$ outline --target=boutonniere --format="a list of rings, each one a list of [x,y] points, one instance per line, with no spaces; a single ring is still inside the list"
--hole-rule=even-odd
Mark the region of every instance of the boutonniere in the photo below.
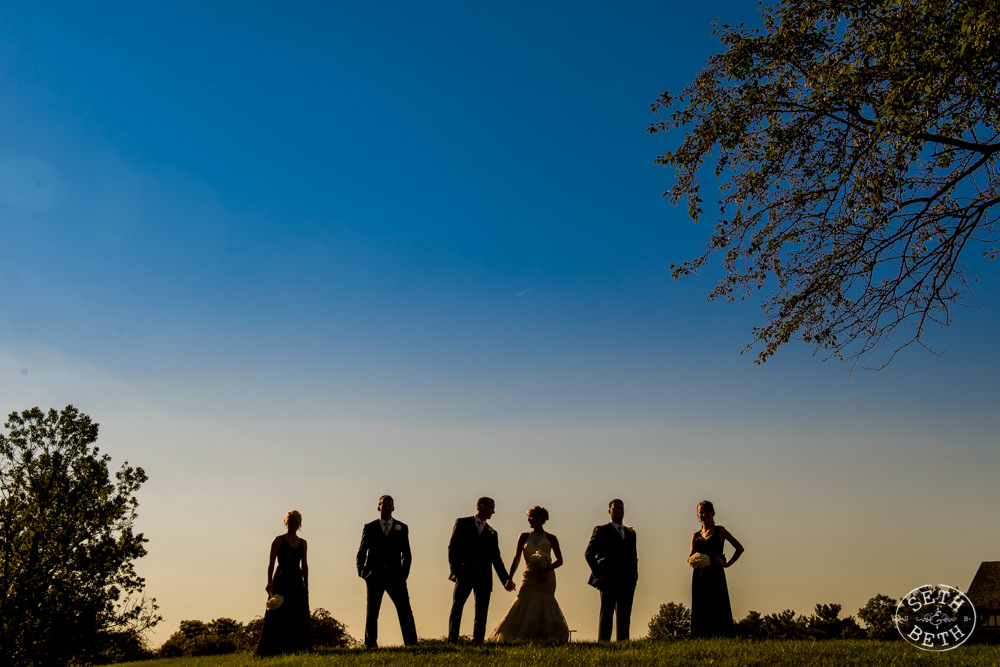
[[[634,528],[630,526],[627,526],[626,528],[627,532],[634,533]]]
[[[397,523],[395,523],[393,529],[396,531],[400,531],[401,529],[401,525]]]
[[[496,531],[490,526],[487,526],[488,529],[491,535],[496,535]]]

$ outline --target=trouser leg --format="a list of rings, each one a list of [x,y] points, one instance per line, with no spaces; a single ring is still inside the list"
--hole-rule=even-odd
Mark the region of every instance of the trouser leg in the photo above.
[[[629,586],[619,591],[616,606],[617,628],[617,640],[621,641],[629,639],[630,627],[630,620],[635,590],[634,586]]]
[[[475,588],[475,615],[473,633],[473,643],[482,644],[485,638],[486,626],[491,592],[490,588],[485,586]]]
[[[600,589],[600,607],[599,624],[598,641],[610,641],[612,636],[612,629],[614,613],[615,609],[616,597],[612,589]]]
[[[417,635],[411,606],[405,579],[388,586],[386,590],[395,606],[399,620],[404,644],[407,645],[413,645],[417,643]]]
[[[453,592],[453,601],[449,619],[449,626],[448,641],[454,643],[458,641],[460,633],[460,629],[463,607],[472,591],[472,586],[466,582],[460,580],[456,582]]]
[[[373,576],[366,579],[367,593],[365,635],[364,639],[366,647],[373,648],[377,646],[378,624],[378,618],[383,597],[384,587],[381,582]]]

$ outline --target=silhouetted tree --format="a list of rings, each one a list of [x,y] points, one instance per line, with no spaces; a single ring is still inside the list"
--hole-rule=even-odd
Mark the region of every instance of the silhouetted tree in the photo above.
[[[720,254],[726,274],[708,296],[732,301],[766,288],[764,326],[754,327],[751,346],[762,344],[755,362],[764,362],[795,335],[835,358],[858,358],[893,341],[888,363],[899,348],[923,341],[927,326],[951,324],[950,308],[968,294],[968,253],[974,250],[994,259],[1000,197],[1000,64],[1000,4],[994,0],[780,0],[760,8],[761,29],[724,25],[714,29],[724,46],[676,99],[665,91],[651,108],[669,112],[669,118],[650,125],[650,133],[679,130],[684,139],[655,161],[674,170],[677,182],[665,193],[674,204],[684,200],[696,222],[703,214],[700,175],[709,164],[721,182],[718,219],[703,255],[672,267],[674,277],[695,273]]]
[[[691,611],[682,603],[669,602],[661,605],[658,611],[649,622],[649,638],[659,640],[685,638],[690,637],[691,625]]]
[[[263,627],[263,617],[258,617],[245,624],[229,618],[218,618],[206,623],[196,620],[185,620],[181,622],[177,631],[173,633],[159,649],[158,655],[163,658],[255,652]],[[346,626],[337,620],[325,609],[317,608],[311,612],[311,619],[314,648],[353,646],[356,642],[346,631]]]
[[[836,603],[830,604],[817,603],[814,609],[814,614],[808,617],[806,625],[808,634],[815,639],[828,639],[859,638],[864,634],[853,617],[840,618],[841,605]]]
[[[147,478],[143,470],[123,464],[112,480],[108,466],[110,459],[95,446],[99,426],[71,405],[59,412],[35,408],[9,415],[5,434],[0,434],[0,665],[61,665],[72,659],[78,662],[98,661],[117,645],[141,640],[141,633],[159,621],[154,601],[143,598],[144,580],[135,573],[133,562],[146,554],[144,535],[132,533],[137,509],[136,491]]]
[[[867,636],[871,639],[886,641],[892,641],[902,639],[896,627],[894,618],[897,610],[898,601],[883,594],[879,594],[869,599],[865,606],[858,610],[858,618],[864,623]]]
[[[338,621],[326,610],[322,608],[316,608],[311,615],[312,636],[314,648],[351,646],[357,642],[347,633],[345,624]]]
[[[746,617],[735,622],[734,625],[735,633],[737,637],[752,639],[759,639],[764,637],[764,629],[763,618],[759,612],[751,610]]]
[[[244,625],[230,618],[217,618],[207,624],[197,620],[181,620],[178,631],[171,635],[159,650],[160,657],[199,656],[227,654],[235,653],[238,649],[244,630]]]
[[[766,615],[762,618],[763,637],[767,639],[800,639],[807,637],[807,619],[803,616],[796,617],[794,610],[786,609],[780,612]]]

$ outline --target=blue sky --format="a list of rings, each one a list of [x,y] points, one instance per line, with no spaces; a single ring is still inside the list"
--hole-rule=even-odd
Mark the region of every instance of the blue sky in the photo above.
[[[1000,538],[982,527],[998,457],[995,444],[997,284],[995,266],[970,257],[981,309],[955,310],[956,326],[932,335],[942,357],[911,349],[878,374],[817,359],[795,342],[761,368],[740,352],[759,313],[755,304],[706,303],[717,274],[672,281],[667,266],[699,253],[712,223],[696,226],[661,197],[671,173],[652,164],[671,139],[646,135],[651,103],[662,90],[679,91],[717,47],[708,23],[754,21],[750,3],[721,2],[710,7],[595,3],[302,3],[290,8],[261,3],[166,3],[26,3],[0,8],[0,298],[0,405],[7,411],[74,404],[102,424],[101,449],[148,470],[139,517],[151,550],[140,566],[166,617],[157,643],[187,618],[250,617],[261,613],[267,547],[287,509],[301,509],[312,555],[312,600],[362,635],[364,586],[353,574],[353,551],[381,493],[394,494],[399,518],[411,525],[416,560],[411,588],[420,636],[442,637],[450,595],[444,549],[452,523],[484,493],[498,499],[497,525],[507,559],[528,506],[545,504],[568,557],[557,593],[579,638],[596,636],[597,596],[587,585],[582,549],[612,496],[622,496],[639,537],[642,579],[632,626],[639,632],[664,601],[691,602],[686,557],[696,502],[708,496],[748,552],[729,575],[735,613],[809,610],[816,602],[840,602],[850,614],[877,592],[898,596],[926,582],[966,587],[980,561],[1000,558]],[[385,641],[400,641],[388,610],[381,628]],[[499,592],[491,604],[496,623],[511,599]],[[930,506],[919,490],[941,489]]]

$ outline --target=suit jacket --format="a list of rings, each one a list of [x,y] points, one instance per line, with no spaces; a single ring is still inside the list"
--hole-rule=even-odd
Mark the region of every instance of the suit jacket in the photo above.
[[[502,560],[496,531],[487,524],[481,534],[477,531],[474,516],[456,519],[448,549],[448,555],[450,570],[449,580],[468,582],[478,587],[486,587],[492,591],[491,565],[502,582],[510,578]]]
[[[595,527],[586,549],[585,556],[592,571],[588,583],[600,589],[616,586],[635,586],[638,577],[637,564],[636,534],[632,528],[626,527],[624,540],[611,522]]]
[[[407,525],[394,519],[392,527],[387,536],[383,531],[380,520],[376,519],[363,527],[360,547],[357,554],[357,567],[359,575],[366,579],[373,576],[379,577],[407,579],[410,570],[412,558],[408,537],[408,529]]]

